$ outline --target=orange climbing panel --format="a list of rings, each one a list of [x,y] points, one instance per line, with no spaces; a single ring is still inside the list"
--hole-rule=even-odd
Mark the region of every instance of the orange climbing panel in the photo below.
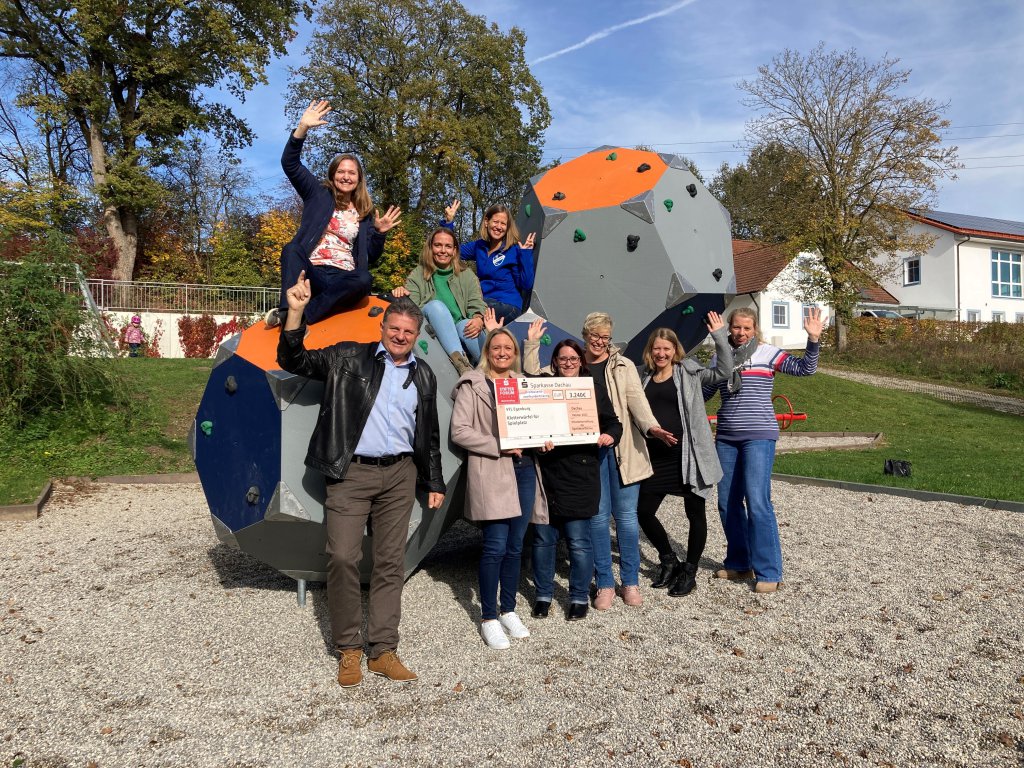
[[[308,326],[308,334],[305,339],[305,346],[310,349],[320,349],[341,341],[367,342],[380,340],[380,327],[384,309],[388,306],[387,302],[375,297],[369,297],[350,309]],[[241,336],[236,354],[264,370],[280,370],[276,358],[280,327],[268,329],[261,320],[244,331]],[[370,313],[374,307],[381,307],[381,313],[371,318]]]
[[[613,148],[590,153],[576,158],[570,163],[558,166],[546,172],[534,188],[541,204],[571,212],[616,206],[653,188],[668,167],[657,153],[623,148]],[[642,173],[636,170],[645,163],[651,167]],[[554,195],[560,192],[565,195],[564,199],[554,200]],[[607,159],[614,152],[616,160]]]

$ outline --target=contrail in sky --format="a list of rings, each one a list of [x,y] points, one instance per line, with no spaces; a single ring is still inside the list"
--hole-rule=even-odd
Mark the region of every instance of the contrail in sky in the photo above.
[[[597,41],[605,38],[620,30],[647,22],[651,20],[671,14],[691,4],[697,0],[683,0],[661,10],[608,27],[592,34],[580,42],[546,55],[540,57],[530,62],[530,66],[550,60],[585,47]]]

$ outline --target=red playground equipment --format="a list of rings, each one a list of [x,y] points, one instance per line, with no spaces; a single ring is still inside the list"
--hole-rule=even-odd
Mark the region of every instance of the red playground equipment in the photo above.
[[[795,412],[791,402],[787,396],[779,394],[773,396],[772,401],[774,406],[775,401],[780,399],[783,400],[789,411],[776,412],[775,416],[779,424],[781,430],[786,430],[796,421],[806,421],[808,415],[803,412]],[[708,418],[712,424],[717,424],[717,415],[709,415]]]

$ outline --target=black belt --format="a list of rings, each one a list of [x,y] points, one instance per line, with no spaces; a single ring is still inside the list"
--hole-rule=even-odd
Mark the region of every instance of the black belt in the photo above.
[[[370,457],[355,455],[351,458],[352,463],[359,464],[385,467],[390,466],[406,458],[411,457],[412,453],[403,453],[398,455],[374,457]]]

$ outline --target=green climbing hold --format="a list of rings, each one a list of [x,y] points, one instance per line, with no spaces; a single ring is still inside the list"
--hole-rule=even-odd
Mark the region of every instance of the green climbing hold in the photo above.
[[[545,333],[540,339],[540,343],[545,346],[549,346],[552,341],[550,334]]]
[[[671,212],[674,204],[672,199],[667,199],[663,201],[664,205],[667,210],[667,211]]]
[[[606,158],[606,160],[614,161],[617,160],[617,153],[615,152],[611,152]]]
[[[696,311],[692,305],[688,305],[682,309],[681,314],[686,315],[692,314]]]
[[[212,432],[213,422],[208,420],[206,420],[200,423],[200,429],[206,436],[210,436]]]
[[[524,207],[526,216],[529,217],[531,216],[531,204],[527,203]]]
[[[428,350],[428,344],[425,339],[418,342],[418,345],[421,350],[423,354],[426,354]]]
[[[573,238],[573,242],[581,242],[586,240],[586,235],[581,229],[577,228],[574,233]]]

